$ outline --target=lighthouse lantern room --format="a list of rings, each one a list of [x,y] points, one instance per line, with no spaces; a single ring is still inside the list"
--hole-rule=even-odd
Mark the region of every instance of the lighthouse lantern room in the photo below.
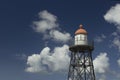
[[[75,40],[74,44],[77,45],[88,45],[87,36],[87,32],[83,27],[81,24],[80,27],[75,33]]]

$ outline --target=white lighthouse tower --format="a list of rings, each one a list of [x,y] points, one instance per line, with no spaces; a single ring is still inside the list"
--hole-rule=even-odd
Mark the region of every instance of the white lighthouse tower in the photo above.
[[[88,45],[87,36],[87,32],[83,27],[81,24],[80,27],[75,33],[75,40],[74,44],[77,45]]]
[[[92,56],[92,51],[94,50],[94,46],[92,42],[92,45],[90,42],[88,43],[89,40],[87,38],[87,32],[83,27],[81,24],[80,27],[75,33],[75,38],[74,45],[71,45],[69,48],[69,49],[71,52],[70,56],[71,56],[68,75],[68,80],[95,80],[95,76],[93,63]]]

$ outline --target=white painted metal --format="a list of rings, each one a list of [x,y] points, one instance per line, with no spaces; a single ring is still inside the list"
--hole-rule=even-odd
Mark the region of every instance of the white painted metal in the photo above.
[[[75,35],[75,43],[73,44],[78,45],[87,45],[88,43],[87,39],[87,35],[85,34],[79,34]]]

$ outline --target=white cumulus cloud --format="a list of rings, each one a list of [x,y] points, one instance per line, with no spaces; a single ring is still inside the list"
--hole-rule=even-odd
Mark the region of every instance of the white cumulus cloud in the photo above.
[[[54,72],[59,71],[63,71],[67,70],[68,66],[69,66],[69,62],[70,58],[68,55],[69,52],[68,47],[67,45],[63,45],[62,47],[55,47],[53,51],[51,51],[49,47],[45,47],[40,53],[41,54],[34,54],[30,56],[28,56],[27,63],[28,67],[26,69],[27,72],[46,72],[50,71]]]
[[[109,22],[112,23],[117,24],[115,25],[120,25],[120,4],[116,4],[116,5],[110,8],[110,11],[109,9],[105,15],[104,14],[104,19]]]
[[[95,72],[100,73],[105,73],[106,71],[109,67],[109,58],[107,57],[107,53],[100,53],[100,55],[99,55],[95,58],[93,62],[94,66]]]
[[[30,56],[28,56],[27,63],[28,67],[25,69],[27,72],[31,72],[35,73],[36,72],[47,72],[51,71],[52,72],[60,72],[68,70],[69,66],[70,58],[68,54],[69,53],[68,46],[66,45],[61,46],[63,47],[55,47],[54,50],[52,50],[48,47],[46,47],[39,53],[41,54],[34,54]],[[95,72],[99,73],[103,73],[104,74],[109,67],[109,58],[107,57],[107,53],[99,53],[101,54],[97,56],[93,61]]]
[[[70,40],[71,37],[70,34],[65,32],[63,33],[57,30],[54,30],[50,32],[50,36],[55,40],[57,41],[61,41],[65,42],[69,40]]]
[[[39,12],[39,18],[41,18],[45,20],[51,21],[52,22],[56,22],[57,20],[57,16],[54,15],[50,13],[46,10],[45,10],[41,12]]]
[[[98,80],[106,80],[106,75],[102,74]]]
[[[116,31],[112,33],[113,38],[114,37],[112,41],[112,44],[111,45],[117,48],[119,51],[120,53],[120,35],[119,37],[120,33],[120,4],[116,4],[116,5],[111,7],[104,16],[104,18],[107,22],[112,23],[116,25]]]
[[[56,16],[52,14],[46,10],[43,11],[39,12],[38,17],[39,15],[39,20],[37,21],[33,21],[33,27],[34,31],[39,33],[43,34],[44,39],[52,39],[59,42],[60,40],[60,42],[64,42],[64,43],[71,39],[71,35],[67,32],[63,31],[65,30],[61,31],[58,29],[61,29],[58,23],[57,22],[57,16]]]
[[[33,28],[36,32],[45,33],[46,33],[47,30],[50,30],[55,28],[59,25],[55,22],[57,21],[57,17],[50,13],[46,10],[39,12],[39,19],[41,20],[35,21],[33,22],[33,26],[34,24]]]

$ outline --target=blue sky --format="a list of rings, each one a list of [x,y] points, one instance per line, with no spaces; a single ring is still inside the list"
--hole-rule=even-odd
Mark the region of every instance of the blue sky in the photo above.
[[[93,59],[95,67],[96,77],[99,80],[120,80],[120,24],[120,2],[113,0],[89,0],[91,1],[79,0],[74,1],[72,0],[48,0],[18,0],[20,1],[12,0],[1,0],[0,3],[0,59],[0,80],[67,80],[67,74],[69,62],[69,58],[68,53],[69,55],[68,46],[69,42],[74,36],[74,32],[78,29],[80,24],[83,24],[83,27],[87,30],[88,34],[89,40],[95,40],[95,49],[93,52]]]

